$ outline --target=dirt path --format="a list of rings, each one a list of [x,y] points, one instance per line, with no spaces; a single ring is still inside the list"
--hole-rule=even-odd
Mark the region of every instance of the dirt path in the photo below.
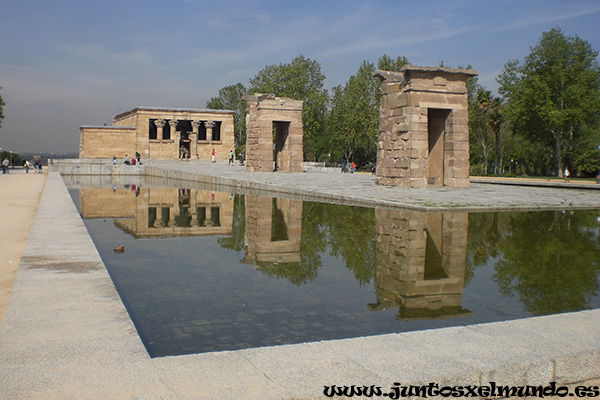
[[[16,169],[7,174],[0,174],[0,324],[3,319],[6,307],[13,285],[23,250],[30,231],[46,180],[47,175],[46,171],[42,174],[34,174],[31,169],[27,175],[23,169]]]

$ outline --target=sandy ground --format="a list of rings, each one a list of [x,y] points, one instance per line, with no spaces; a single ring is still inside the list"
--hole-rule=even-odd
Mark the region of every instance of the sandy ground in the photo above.
[[[25,169],[11,169],[9,174],[0,174],[0,323],[2,322],[7,304],[25,244],[28,237],[46,180],[47,174],[35,174],[31,169],[27,175]]]

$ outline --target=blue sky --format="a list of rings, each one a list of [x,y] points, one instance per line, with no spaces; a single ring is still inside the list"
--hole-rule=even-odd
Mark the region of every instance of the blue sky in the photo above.
[[[496,90],[495,78],[509,59],[522,59],[537,42],[541,34],[557,26],[566,34],[588,41],[595,50],[600,50],[600,1],[530,0],[443,0],[320,1],[250,0],[215,1],[193,0],[99,0],[0,0],[0,93],[6,103],[0,137],[0,148],[20,152],[78,152],[80,125],[110,125],[114,115],[137,106],[202,108],[222,87],[240,82],[244,84],[266,65],[287,63],[300,54],[319,62],[326,77],[326,88],[345,83],[365,59],[375,64],[380,55],[406,56],[413,65],[436,66],[443,60],[445,66],[453,67],[470,65],[480,73],[479,82],[490,90]]]

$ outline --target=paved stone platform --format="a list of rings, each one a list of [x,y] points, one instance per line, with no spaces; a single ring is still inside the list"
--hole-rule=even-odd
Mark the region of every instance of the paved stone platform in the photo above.
[[[388,389],[394,382],[422,384],[480,385],[490,381],[508,385],[545,385],[554,380],[562,384],[583,382],[600,377],[600,309],[504,322],[340,340],[151,359],[146,352],[60,176],[54,172],[49,175],[23,255],[0,330],[0,399],[321,399],[324,385],[378,385]],[[278,173],[259,178],[244,178],[249,185],[279,185],[284,178],[286,188],[304,188],[316,183],[319,190],[347,195],[349,200],[391,189],[368,187],[369,176],[353,175],[324,178],[317,182],[310,174],[282,177]],[[509,205],[516,201],[522,206],[532,207],[549,206],[563,197],[598,207],[598,193],[586,194],[568,190],[555,192],[552,201],[543,202],[543,191],[535,195],[536,201],[515,196],[508,191],[492,204]],[[213,176],[242,182],[243,169],[224,165],[215,166]],[[185,175],[193,172],[192,162],[162,164],[166,175]],[[422,195],[435,200],[444,191],[430,191]],[[476,199],[468,202],[484,207],[486,202]],[[159,168],[161,163],[148,163],[148,167]],[[491,189],[479,188],[482,197]],[[355,187],[356,195],[346,186]]]
[[[422,189],[408,189],[375,185],[375,177],[369,174],[359,173],[352,174],[333,171],[308,170],[303,173],[284,173],[250,172],[238,164],[230,167],[226,161],[219,160],[215,164],[208,161],[149,160],[142,166],[119,166],[117,170],[118,174],[147,174],[160,177],[204,182],[298,195],[309,199],[383,207],[395,207],[428,211],[453,210],[457,211],[498,210],[575,209],[600,208],[600,185],[592,184],[549,182],[542,186],[497,185],[476,179],[469,189],[434,187]],[[112,166],[107,171],[110,175]]]

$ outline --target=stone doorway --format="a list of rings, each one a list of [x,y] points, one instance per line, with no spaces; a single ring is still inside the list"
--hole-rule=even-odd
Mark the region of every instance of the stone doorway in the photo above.
[[[451,111],[442,109],[428,109],[428,151],[426,172],[427,184],[434,186],[444,186],[445,143],[446,124]]]
[[[273,121],[273,159],[274,171],[282,170],[286,170],[289,165],[290,159],[289,155],[285,151],[289,134],[289,130],[290,122],[278,121]]]
[[[189,138],[189,133],[185,131],[183,131],[180,136],[179,147],[179,153],[180,158],[190,158],[190,149],[191,151],[190,145],[191,141]]]

